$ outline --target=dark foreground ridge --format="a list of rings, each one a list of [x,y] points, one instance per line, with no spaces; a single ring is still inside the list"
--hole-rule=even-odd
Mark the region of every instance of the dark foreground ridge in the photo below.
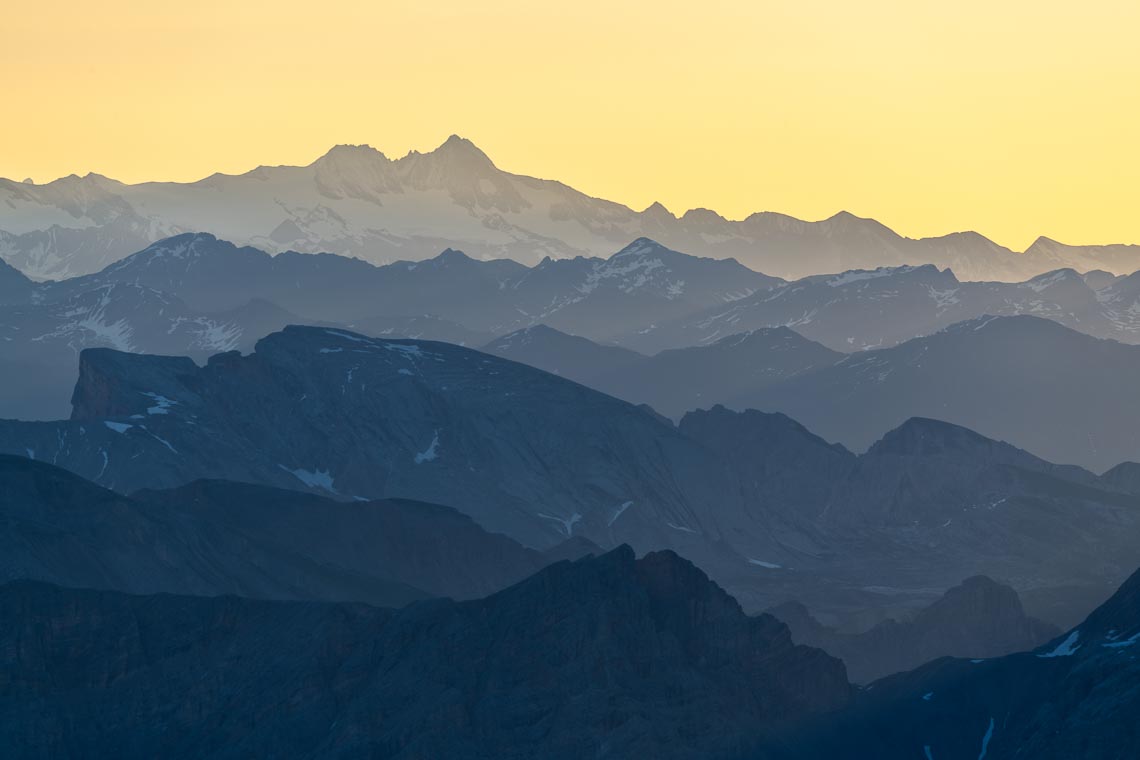
[[[546,758],[715,756],[740,753],[757,732],[847,704],[851,696],[842,663],[819,650],[793,645],[787,628],[770,616],[746,617],[736,602],[687,561],[668,551],[638,559],[624,546],[600,557],[557,563],[503,592],[472,602],[428,601],[395,612],[362,605],[152,596],[66,589],[29,581],[0,586],[0,743],[12,758],[77,755],[127,758],[244,756]]]

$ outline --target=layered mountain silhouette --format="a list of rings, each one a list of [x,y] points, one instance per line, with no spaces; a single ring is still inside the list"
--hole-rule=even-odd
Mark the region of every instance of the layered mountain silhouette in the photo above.
[[[550,563],[548,558],[501,535],[486,533],[469,518],[446,507],[419,502],[388,500],[348,504],[310,494],[222,481],[197,481],[176,489],[143,491],[127,497],[101,488],[57,467],[20,457],[0,456],[0,512],[7,527],[1,540],[4,555],[3,580],[32,579],[69,586],[106,589],[142,594],[163,592],[211,596],[230,594],[256,598],[368,602],[393,607],[433,596],[473,599],[502,589]],[[573,557],[589,552],[588,546],[565,547],[563,554]]]
[[[828,439],[839,441],[856,450],[865,449],[888,429],[915,415],[951,421],[1029,450],[1054,462],[1073,463],[1099,471],[1140,456],[1140,425],[1132,390],[1140,379],[1140,347],[1093,338],[1046,319],[1020,316],[977,318],[888,349],[850,355],[830,367],[736,398],[732,406],[783,411]]]
[[[1066,269],[1023,283],[965,283],[931,266],[847,273],[786,283],[749,270],[734,262],[693,257],[642,239],[606,259],[545,260],[531,269],[511,261],[478,261],[453,250],[426,261],[377,266],[340,256],[285,253],[273,256],[196,233],[159,242],[93,275],[51,283],[34,283],[10,267],[0,272],[0,366],[13,380],[0,389],[0,416],[41,419],[64,416],[78,351],[96,346],[203,358],[221,349],[249,350],[257,339],[291,322],[346,327],[368,335],[439,340],[486,349],[598,387],[620,397],[650,404],[672,416],[716,403],[756,403],[756,391],[820,365],[827,353],[805,342],[801,353],[778,352],[780,329],[789,328],[834,350],[847,351],[892,345],[980,315],[1021,314],[1044,316],[1085,333],[1131,343],[1140,339],[1140,279],[1136,277],[1083,277]],[[633,347],[650,355],[672,347],[702,351],[662,354],[651,361],[619,368],[621,352],[611,346]],[[507,335],[521,331],[528,337],[507,353]],[[569,343],[543,327],[579,337]],[[588,348],[582,338],[604,345]]]
[[[707,344],[730,334],[761,328],[786,326],[833,349],[846,352],[888,347],[941,330],[955,323],[985,315],[998,316],[1027,315],[1047,318],[1089,335],[1132,343],[1140,342],[1140,277],[1088,278],[1071,269],[1055,270],[1023,282],[963,282],[950,270],[927,265],[849,271],[834,275],[811,277],[778,285],[748,297],[670,322],[657,322],[651,327],[635,325],[616,340],[645,353],[667,348]]]
[[[1015,590],[984,576],[975,576],[948,590],[939,600],[905,621],[886,620],[863,632],[848,633],[820,624],[802,604],[790,601],[767,611],[788,625],[796,642],[820,648],[842,659],[853,682],[866,683],[891,674],[911,669],[940,657],[986,658],[1032,649],[1059,635],[1060,629],[1026,615]]]
[[[603,556],[554,564],[529,579],[485,599],[459,603],[440,599],[393,611],[358,605],[258,601],[228,597],[211,599],[166,595],[141,597],[112,592],[73,590],[27,581],[0,586],[0,663],[5,674],[5,698],[0,704],[0,739],[9,757],[43,757],[79,748],[84,754],[126,757],[184,757],[306,755],[326,757],[578,757],[589,756],[716,757],[737,755],[761,732],[846,705],[853,697],[841,662],[815,649],[794,645],[786,627],[771,616],[747,617],[736,602],[690,563],[667,551],[638,558],[625,546]]]
[[[730,221],[707,209],[693,209],[678,217],[657,203],[638,213],[620,204],[590,197],[563,184],[502,171],[472,142],[454,135],[435,150],[392,159],[367,146],[338,145],[308,166],[260,167],[240,175],[217,174],[192,183],[149,182],[131,186],[96,174],[68,176],[42,185],[0,179],[0,257],[37,278],[60,278],[92,273],[162,238],[188,231],[202,231],[271,251],[331,252],[364,258],[376,263],[427,259],[447,248],[462,249],[475,258],[511,258],[532,266],[547,256],[557,259],[604,256],[641,236],[652,237],[667,246],[714,258],[735,258],[753,268],[787,278],[854,269],[928,263],[951,268],[965,279],[1019,280],[1062,267],[1128,273],[1140,268],[1140,249],[1136,246],[1066,246],[1044,238],[1018,254],[972,232],[916,240],[902,237],[876,221],[843,212],[814,223],[771,212],[756,213],[741,221]]]
[[[616,346],[602,345],[540,325],[515,332],[489,343],[483,350],[567,377],[633,403],[646,404],[668,417],[679,418],[688,411],[738,399],[769,386],[838,362],[844,355],[807,339],[787,328],[764,328],[728,336],[704,345],[662,351],[650,357]]]
[[[0,450],[53,463],[119,492],[176,487],[201,479],[235,480],[305,491],[341,500],[402,498],[449,505],[474,518],[481,527],[542,550],[578,536],[606,548],[629,542],[643,551],[668,547],[684,551],[754,610],[792,598],[843,618],[871,608],[881,615],[911,612],[963,578],[982,573],[1011,581],[1035,614],[1062,623],[1086,612],[1140,559],[1140,496],[1078,467],[1055,465],[952,424],[910,419],[861,456],[823,440],[784,415],[714,409],[686,415],[677,427],[647,410],[525,365],[449,344],[372,338],[332,328],[290,327],[260,341],[251,355],[217,354],[201,367],[186,358],[135,355],[98,348],[83,352],[71,421],[47,423],[0,422]]]
[[[880,680],[859,693],[855,705],[795,731],[754,756],[784,760],[839,756],[886,758],[934,757],[1035,758],[1089,758],[1097,760],[1135,756],[1140,750],[1135,718],[1140,708],[1140,672],[1135,651],[1140,644],[1140,571],[1127,580],[1112,597],[1077,626],[1036,650],[992,659],[940,659],[911,672]]]
[[[633,403],[645,403],[669,417],[680,418],[687,411],[721,404],[740,410],[752,408],[786,413],[825,437],[860,452],[890,429],[915,416],[951,421],[1042,455],[1053,461],[1078,464],[1099,471],[1140,456],[1139,420],[1132,414],[1131,388],[1140,382],[1140,347],[1094,338],[1032,316],[983,317],[961,323],[888,349],[841,355],[786,328],[762,328],[689,348],[668,350],[641,358],[548,329],[529,329],[511,350],[513,335],[490,344],[487,350],[558,373]],[[615,367],[604,358],[622,357]]]
[[[79,351],[101,345],[119,350],[184,355],[200,360],[220,351],[251,348],[257,339],[298,319],[267,301],[255,300],[225,311],[206,313],[189,308],[178,297],[136,284],[112,283],[58,293],[59,298],[45,298],[37,291],[37,299],[0,307],[0,365],[6,378],[0,397],[0,416],[28,419],[53,419],[68,414],[68,399],[78,366]]]

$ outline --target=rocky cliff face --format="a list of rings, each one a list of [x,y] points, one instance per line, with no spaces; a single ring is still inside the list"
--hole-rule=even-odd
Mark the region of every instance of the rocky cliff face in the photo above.
[[[327,757],[715,757],[738,752],[762,731],[848,704],[852,695],[841,663],[817,650],[793,645],[786,628],[772,617],[747,618],[732,600],[691,565],[669,552],[635,560],[631,549],[622,548],[598,558],[558,563],[502,593],[472,603],[428,602],[394,613],[361,606],[258,602],[231,598],[133,597],[107,592],[75,591],[26,582],[0,587],[0,738],[10,756],[83,755],[194,757],[297,754]]]
[[[261,340],[252,355],[218,354],[203,369],[188,361],[96,350],[85,352],[70,423],[10,427],[9,450],[66,462],[73,471],[121,491],[172,486],[206,477],[305,489],[339,499],[404,497],[456,506],[490,531],[503,532],[531,546],[547,547],[576,535],[610,546],[627,540],[642,548],[706,546],[728,532],[772,550],[767,528],[748,517],[731,471],[705,449],[642,410],[579,385],[515,363],[448,344],[374,339],[334,329],[292,327]],[[698,511],[701,504],[717,504],[716,511]]]

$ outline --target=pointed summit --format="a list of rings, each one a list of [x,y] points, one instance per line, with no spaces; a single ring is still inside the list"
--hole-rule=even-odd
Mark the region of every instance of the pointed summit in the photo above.
[[[610,257],[612,259],[631,257],[639,257],[647,254],[668,251],[664,246],[648,237],[639,237]]]
[[[436,150],[427,155],[445,159],[450,162],[468,166],[479,166],[494,167],[493,163],[489,157],[471,141],[452,133]]]
[[[644,216],[654,221],[664,222],[665,221],[675,221],[676,218],[661,202],[655,201],[641,213]]]

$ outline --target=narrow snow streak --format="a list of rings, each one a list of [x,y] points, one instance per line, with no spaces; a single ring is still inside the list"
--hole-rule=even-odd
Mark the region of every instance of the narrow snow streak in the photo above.
[[[984,760],[988,751],[988,746],[992,738],[994,729],[994,721],[991,716],[989,723],[988,728],[982,740],[981,750],[977,760]]]
[[[633,505],[633,501],[626,501],[617,508],[615,512],[608,521],[607,525],[612,526],[616,521],[629,507]]]
[[[427,449],[422,452],[416,454],[414,460],[416,464],[433,461],[438,458],[438,448],[439,444],[438,429],[434,433],[433,438]]]

